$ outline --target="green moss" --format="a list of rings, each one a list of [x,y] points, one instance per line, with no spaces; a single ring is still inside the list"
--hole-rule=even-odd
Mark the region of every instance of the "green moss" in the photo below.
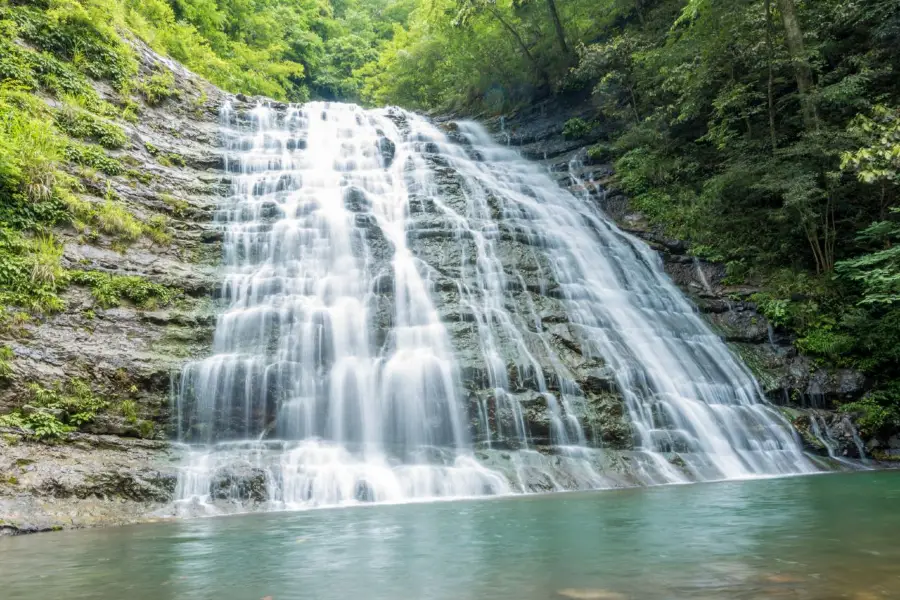
[[[12,446],[17,445],[21,440],[21,436],[16,434],[9,433],[5,433],[1,436],[5,444]]]
[[[155,424],[151,421],[147,420],[142,420],[138,422],[138,427],[139,433],[141,438],[146,439],[153,439],[156,435],[156,428]]]
[[[157,156],[157,161],[160,165],[170,167],[186,167],[186,161],[182,155],[175,153],[167,153],[162,155]]]
[[[160,194],[160,200],[169,207],[176,216],[182,217],[186,215],[190,208],[190,204],[186,201],[178,198],[169,194]]]
[[[126,176],[133,181],[139,182],[146,185],[152,182],[154,178],[153,174],[147,171],[143,171],[135,169],[130,169],[126,172]]]
[[[778,387],[780,378],[780,374],[769,365],[766,359],[765,348],[758,345],[750,344],[730,343],[728,345],[731,350],[739,356],[741,360],[750,370],[759,383],[765,393]]]
[[[169,167],[173,166],[184,167],[186,166],[186,161],[182,155],[170,152],[164,152],[154,145],[150,143],[145,143],[145,147],[150,154],[155,158],[160,165]]]

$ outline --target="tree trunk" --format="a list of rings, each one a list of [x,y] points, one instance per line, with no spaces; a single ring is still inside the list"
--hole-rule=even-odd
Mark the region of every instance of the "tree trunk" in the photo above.
[[[814,104],[810,95],[813,87],[813,77],[806,53],[803,35],[796,13],[795,0],[777,0],[779,10],[781,14],[784,28],[786,42],[794,67],[797,84],[801,102],[801,107],[804,123],[809,130],[817,127],[817,118]]]
[[[560,49],[567,60],[571,59],[571,52],[566,41],[565,32],[558,13],[555,0],[547,0],[547,3],[551,18],[553,22]]]
[[[546,72],[540,65],[529,49],[520,35],[511,24],[507,22],[497,10],[491,7],[487,7],[489,11],[498,21],[513,37],[518,45],[532,65],[544,83],[548,82],[549,78]]]
[[[774,29],[771,6],[771,0],[765,0],[766,22],[766,34],[767,56],[768,76],[767,89],[768,111],[770,141],[772,151],[775,151],[777,144],[775,120],[774,89],[774,75],[773,71],[774,51]]]
[[[647,23],[645,23],[644,11],[643,0],[636,0],[636,13],[640,24],[643,26]]]

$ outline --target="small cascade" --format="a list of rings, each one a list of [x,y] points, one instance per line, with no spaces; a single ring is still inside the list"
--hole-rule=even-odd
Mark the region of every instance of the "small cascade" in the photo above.
[[[211,357],[185,367],[177,387],[176,416],[179,440],[191,448],[177,486],[181,505],[211,506],[219,500],[275,509],[419,500],[773,475],[812,471],[788,423],[764,401],[753,377],[704,323],[664,273],[659,258],[646,244],[618,229],[592,202],[563,190],[544,171],[493,140],[477,123],[457,122],[444,132],[423,117],[397,109],[366,110],[347,104],[311,103],[301,106],[222,110],[230,193],[216,216],[225,233],[222,305]]]
[[[840,443],[833,436],[824,415],[814,410],[810,410],[808,416],[810,427],[810,432],[813,436],[826,450],[829,457],[852,469],[867,469],[868,458],[867,460],[864,446],[856,428],[850,419],[846,416],[841,417],[840,426],[844,431],[848,431],[855,446],[860,460],[851,460],[839,454]]]
[[[838,456],[836,450],[839,444],[831,436],[826,423],[823,417],[814,411],[810,411],[809,416],[810,432],[814,437],[826,450],[829,457],[842,462],[846,460],[842,457]]]
[[[775,337],[775,333],[774,328],[771,321],[766,320],[767,330],[767,337],[769,345],[772,349],[777,349],[777,345]]]
[[[699,260],[695,257],[693,260],[693,265],[698,278],[703,288],[704,292],[713,297],[714,293],[711,287],[704,272]],[[771,332],[770,335],[771,338]]]

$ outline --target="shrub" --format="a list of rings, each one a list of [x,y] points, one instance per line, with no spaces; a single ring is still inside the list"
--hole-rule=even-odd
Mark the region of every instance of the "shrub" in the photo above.
[[[73,137],[84,140],[98,143],[105,148],[116,149],[125,146],[128,139],[123,129],[119,126],[95,115],[79,107],[68,104],[56,112],[55,119],[61,130]]]
[[[850,413],[855,413],[857,417],[856,421],[861,434],[866,437],[878,437],[895,429],[900,423],[900,409],[898,405],[897,386],[893,385],[893,389],[877,391],[857,401],[843,405],[840,410]]]
[[[167,70],[153,75],[144,81],[138,84],[137,88],[149,106],[158,106],[168,99],[180,97],[181,93],[175,86],[175,79],[174,74]]]
[[[153,308],[160,305],[167,305],[177,298],[179,294],[177,290],[158,284],[153,283],[139,276],[121,276],[95,271],[73,271],[70,275],[71,282],[89,287],[96,302],[103,308],[110,308],[121,305],[124,299],[142,308]]]
[[[65,147],[65,153],[66,159],[71,163],[95,169],[107,175],[112,176],[122,175],[125,171],[121,161],[108,155],[100,146],[89,144],[84,144],[73,141]]]
[[[71,379],[52,388],[45,388],[35,384],[30,384],[23,406],[9,414],[0,416],[0,425],[23,429],[36,439],[48,441],[58,439],[92,421],[98,413],[104,410],[108,405],[107,401],[94,395],[88,383],[78,379]]]
[[[578,139],[583,138],[590,134],[594,127],[594,123],[589,123],[582,119],[577,117],[568,120],[565,124],[562,132],[564,137],[567,139]]]
[[[57,293],[64,284],[63,270],[59,262],[62,252],[61,247],[50,237],[29,238],[17,231],[0,226],[0,304],[22,306],[37,312],[53,312],[61,309],[63,304]]]

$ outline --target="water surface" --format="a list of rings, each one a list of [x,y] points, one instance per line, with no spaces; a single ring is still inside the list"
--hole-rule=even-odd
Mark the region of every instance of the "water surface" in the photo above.
[[[3,598],[120,600],[209,599],[223,600],[294,599],[440,600],[497,599],[544,600],[567,598],[622,599],[769,598],[838,599],[900,598],[900,472],[874,472],[663,487],[609,492],[560,494],[424,504],[412,504],[214,518],[0,539],[0,579]]]

